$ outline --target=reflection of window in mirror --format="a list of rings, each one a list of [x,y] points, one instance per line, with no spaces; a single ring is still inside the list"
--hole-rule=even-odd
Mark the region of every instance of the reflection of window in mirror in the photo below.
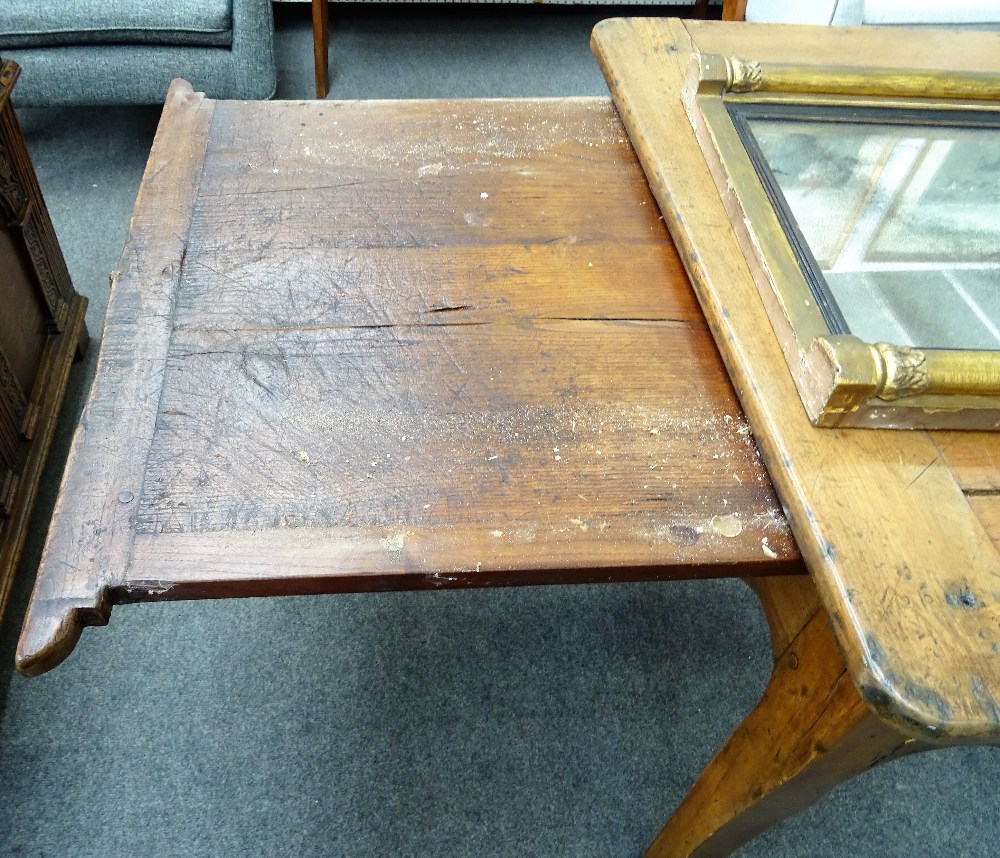
[[[868,342],[889,342],[921,348],[1000,350],[1000,118],[979,116],[965,124],[961,116],[925,114],[926,124],[898,124],[878,109],[845,111],[836,109],[739,105],[730,109],[749,153],[783,216],[785,228],[802,236],[788,235],[804,264],[814,270],[813,287],[827,294],[816,296],[833,333],[851,333]]]
[[[704,54],[692,62],[683,103],[810,419],[816,426],[1000,429],[1000,75],[976,73],[764,64],[748,59]]]

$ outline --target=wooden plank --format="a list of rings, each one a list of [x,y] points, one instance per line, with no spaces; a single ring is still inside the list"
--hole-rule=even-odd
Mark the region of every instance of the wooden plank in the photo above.
[[[932,437],[943,459],[965,492],[981,493],[1000,490],[1000,433],[972,432],[933,432]]]
[[[101,383],[94,383],[69,457],[50,532],[17,651],[17,663],[22,673],[35,674],[62,660],[78,639],[84,625],[106,623],[109,608],[105,588],[123,579],[131,547],[132,500],[141,493],[143,468],[152,438],[170,327],[171,311],[211,118],[213,105],[182,82],[175,82],[150,156],[121,268],[115,276],[96,374]],[[154,197],[156,202],[149,206],[143,201]]]
[[[632,216],[633,207],[652,202],[643,177],[625,158],[628,141],[614,115],[603,110],[603,99],[564,99],[543,101],[515,100],[329,102],[305,106],[295,102],[222,103],[205,173],[193,248],[200,253],[221,243],[234,250],[281,252],[301,248],[303,236],[309,236],[310,249],[473,245],[620,242],[669,244],[669,237],[655,219],[643,220],[641,228]],[[539,188],[545,188],[545,206],[539,207]],[[399,143],[400,127],[406,127],[406,144]],[[609,147],[619,157],[606,157]]]
[[[109,339],[71,464],[39,580],[66,580],[74,601],[42,591],[22,643],[26,670],[49,667],[70,648],[39,619],[68,610],[71,623],[104,620],[115,601],[354,590],[799,573],[801,562],[707,327],[610,100],[407,102],[202,103],[194,110],[189,95],[168,105],[137,209],[129,276],[120,276],[108,317]],[[140,318],[151,332],[141,340],[131,334]]]
[[[707,332],[702,312],[690,289],[665,292],[659,284],[664,276],[673,282],[686,276],[671,244],[636,244],[629,247],[629,287],[610,290],[606,284],[616,282],[621,267],[621,247],[617,244],[552,242],[540,245],[500,244],[472,247],[387,248],[383,247],[311,249],[307,259],[293,253],[281,255],[244,255],[226,247],[202,250],[187,263],[184,290],[177,297],[176,328],[211,330],[380,325],[418,325],[436,322],[498,324],[516,320],[597,319],[678,323]],[[392,283],[393,301],[376,303],[374,299]]]
[[[969,498],[970,506],[982,525],[984,529],[993,541],[996,548],[1000,552],[1000,495],[994,494],[979,496],[973,496]],[[992,598],[996,601],[997,595],[995,591]]]
[[[698,360],[695,336],[676,324],[561,320],[517,325],[468,324],[272,333],[175,336],[166,374],[156,433],[135,525],[141,533],[181,527],[201,531],[337,525],[347,518],[359,525],[389,522],[478,521],[491,516],[536,517],[539,502],[565,510],[567,520],[637,510],[698,532],[715,516],[761,515],[763,472],[742,416],[714,410],[724,395],[713,362]],[[685,364],[684,373],[663,373],[659,364],[633,368],[632,354],[656,353],[664,363]],[[775,537],[783,531],[781,518],[771,509]]]
[[[731,577],[752,568],[755,574],[799,578],[793,546],[775,558],[746,563],[748,554],[759,550],[759,539],[752,545],[710,525],[691,543],[687,524],[667,528],[650,516],[643,528],[641,518],[618,512],[589,518],[513,520],[500,516],[490,521],[426,525],[356,526],[271,529],[266,531],[138,534],[134,546],[134,572],[109,593],[115,603],[184,599],[321,594],[412,589],[444,589],[525,585],[598,583]],[[780,551],[783,543],[771,537]]]
[[[938,61],[943,43],[941,34],[889,33],[827,36],[826,30],[726,26],[659,19],[605,21],[595,30],[593,46],[736,386],[849,665],[852,676],[866,702],[900,731],[941,741],[993,739],[1000,735],[1000,602],[1000,557],[928,433],[815,429],[807,421],[762,304],[680,100],[680,88],[693,51],[700,49],[776,61],[824,57],[838,46],[841,58],[901,65]],[[995,35],[961,34],[944,54],[954,56],[952,45],[969,50],[962,63],[988,58],[991,68],[1000,62]]]

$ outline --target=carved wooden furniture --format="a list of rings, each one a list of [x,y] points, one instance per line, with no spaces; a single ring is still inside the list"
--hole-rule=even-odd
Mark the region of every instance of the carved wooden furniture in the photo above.
[[[266,103],[214,102],[179,85],[173,88],[154,144],[110,302],[96,378],[70,457],[17,657],[23,672],[47,670],[68,654],[85,624],[104,623],[116,601],[802,572],[799,558],[678,260],[614,111],[607,99],[523,101]]]
[[[20,71],[14,62],[0,64],[0,613],[1,617],[27,530],[30,513],[75,352],[86,348],[87,334],[83,319],[87,301],[73,290],[9,96]]]
[[[722,854],[864,767],[932,744],[937,694],[962,718],[943,741],[984,739],[982,712],[960,688],[926,690],[943,675],[991,695],[996,673],[974,673],[966,638],[995,622],[992,595],[935,592],[921,608],[920,577],[910,582],[892,566],[814,566],[826,600],[824,609],[801,561],[704,319],[618,116],[607,99],[340,103],[213,102],[178,84],[171,91],[149,161],[111,301],[95,382],[72,450],[17,656],[22,673],[41,673],[67,657],[84,626],[108,622],[113,604],[151,600],[733,575],[750,578],[768,617],[777,666],[766,696],[703,777],[659,844],[662,854]],[[899,662],[900,629],[918,634],[923,621],[954,648],[929,661],[922,686],[912,664]],[[877,660],[841,655],[845,626],[858,620],[829,594],[837,589],[859,602]],[[905,463],[920,493],[937,491],[944,473],[915,456]],[[955,439],[946,455],[967,465],[995,447]],[[682,245],[696,285],[703,265]],[[870,595],[885,592],[881,614],[870,609]],[[803,530],[813,563],[821,545]],[[623,102],[624,119],[637,134],[631,105]],[[814,480],[830,464],[808,460]],[[991,472],[968,467],[973,483]]]
[[[697,55],[753,56],[767,62],[865,65],[875,58],[887,67],[929,69],[947,61],[956,72],[1000,71],[996,33],[852,30],[730,25],[657,19],[603,22],[595,31],[593,46],[733,379],[833,629],[805,624],[778,649],[772,682],[762,702],[701,777],[651,852],[657,855],[716,854],[733,847],[787,812],[786,800],[807,803],[844,776],[904,753],[965,742],[1000,743],[1000,433],[823,429],[812,426],[801,403],[726,208],[682,103],[683,82]],[[827,698],[805,717],[786,717],[786,705],[801,678],[822,682]],[[807,642],[822,634],[826,650]]]

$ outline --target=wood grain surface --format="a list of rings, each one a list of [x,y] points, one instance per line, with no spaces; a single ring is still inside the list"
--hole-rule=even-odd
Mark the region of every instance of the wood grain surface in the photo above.
[[[72,453],[18,656],[21,671],[39,673],[66,656],[82,624],[105,621],[114,602],[156,599],[802,572],[803,567],[708,329],[615,110],[609,99],[431,102],[211,102],[177,84],[170,96],[152,153],[109,312],[98,375]]]
[[[956,69],[1000,69],[1000,34],[750,26],[656,19],[606,21],[595,31],[594,48],[742,400],[861,695],[883,719],[902,732],[933,741],[997,741],[1000,737],[1000,562],[997,551],[996,436],[977,434],[815,429],[807,422],[754,283],[680,101],[680,88],[694,51],[778,62],[831,62],[892,67],[931,67],[945,62]]]

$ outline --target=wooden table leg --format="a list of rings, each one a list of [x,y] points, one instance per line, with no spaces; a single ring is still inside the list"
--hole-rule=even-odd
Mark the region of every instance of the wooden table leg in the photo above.
[[[326,97],[328,85],[328,55],[329,45],[328,22],[328,0],[312,0],[312,14],[316,91],[316,97],[321,99]]]
[[[861,699],[849,675],[808,575],[748,580],[760,597],[771,629],[775,660],[772,676],[760,702],[711,761],[647,853],[648,857],[723,856],[774,824],[809,806],[840,782],[883,761],[929,747],[884,725]]]

